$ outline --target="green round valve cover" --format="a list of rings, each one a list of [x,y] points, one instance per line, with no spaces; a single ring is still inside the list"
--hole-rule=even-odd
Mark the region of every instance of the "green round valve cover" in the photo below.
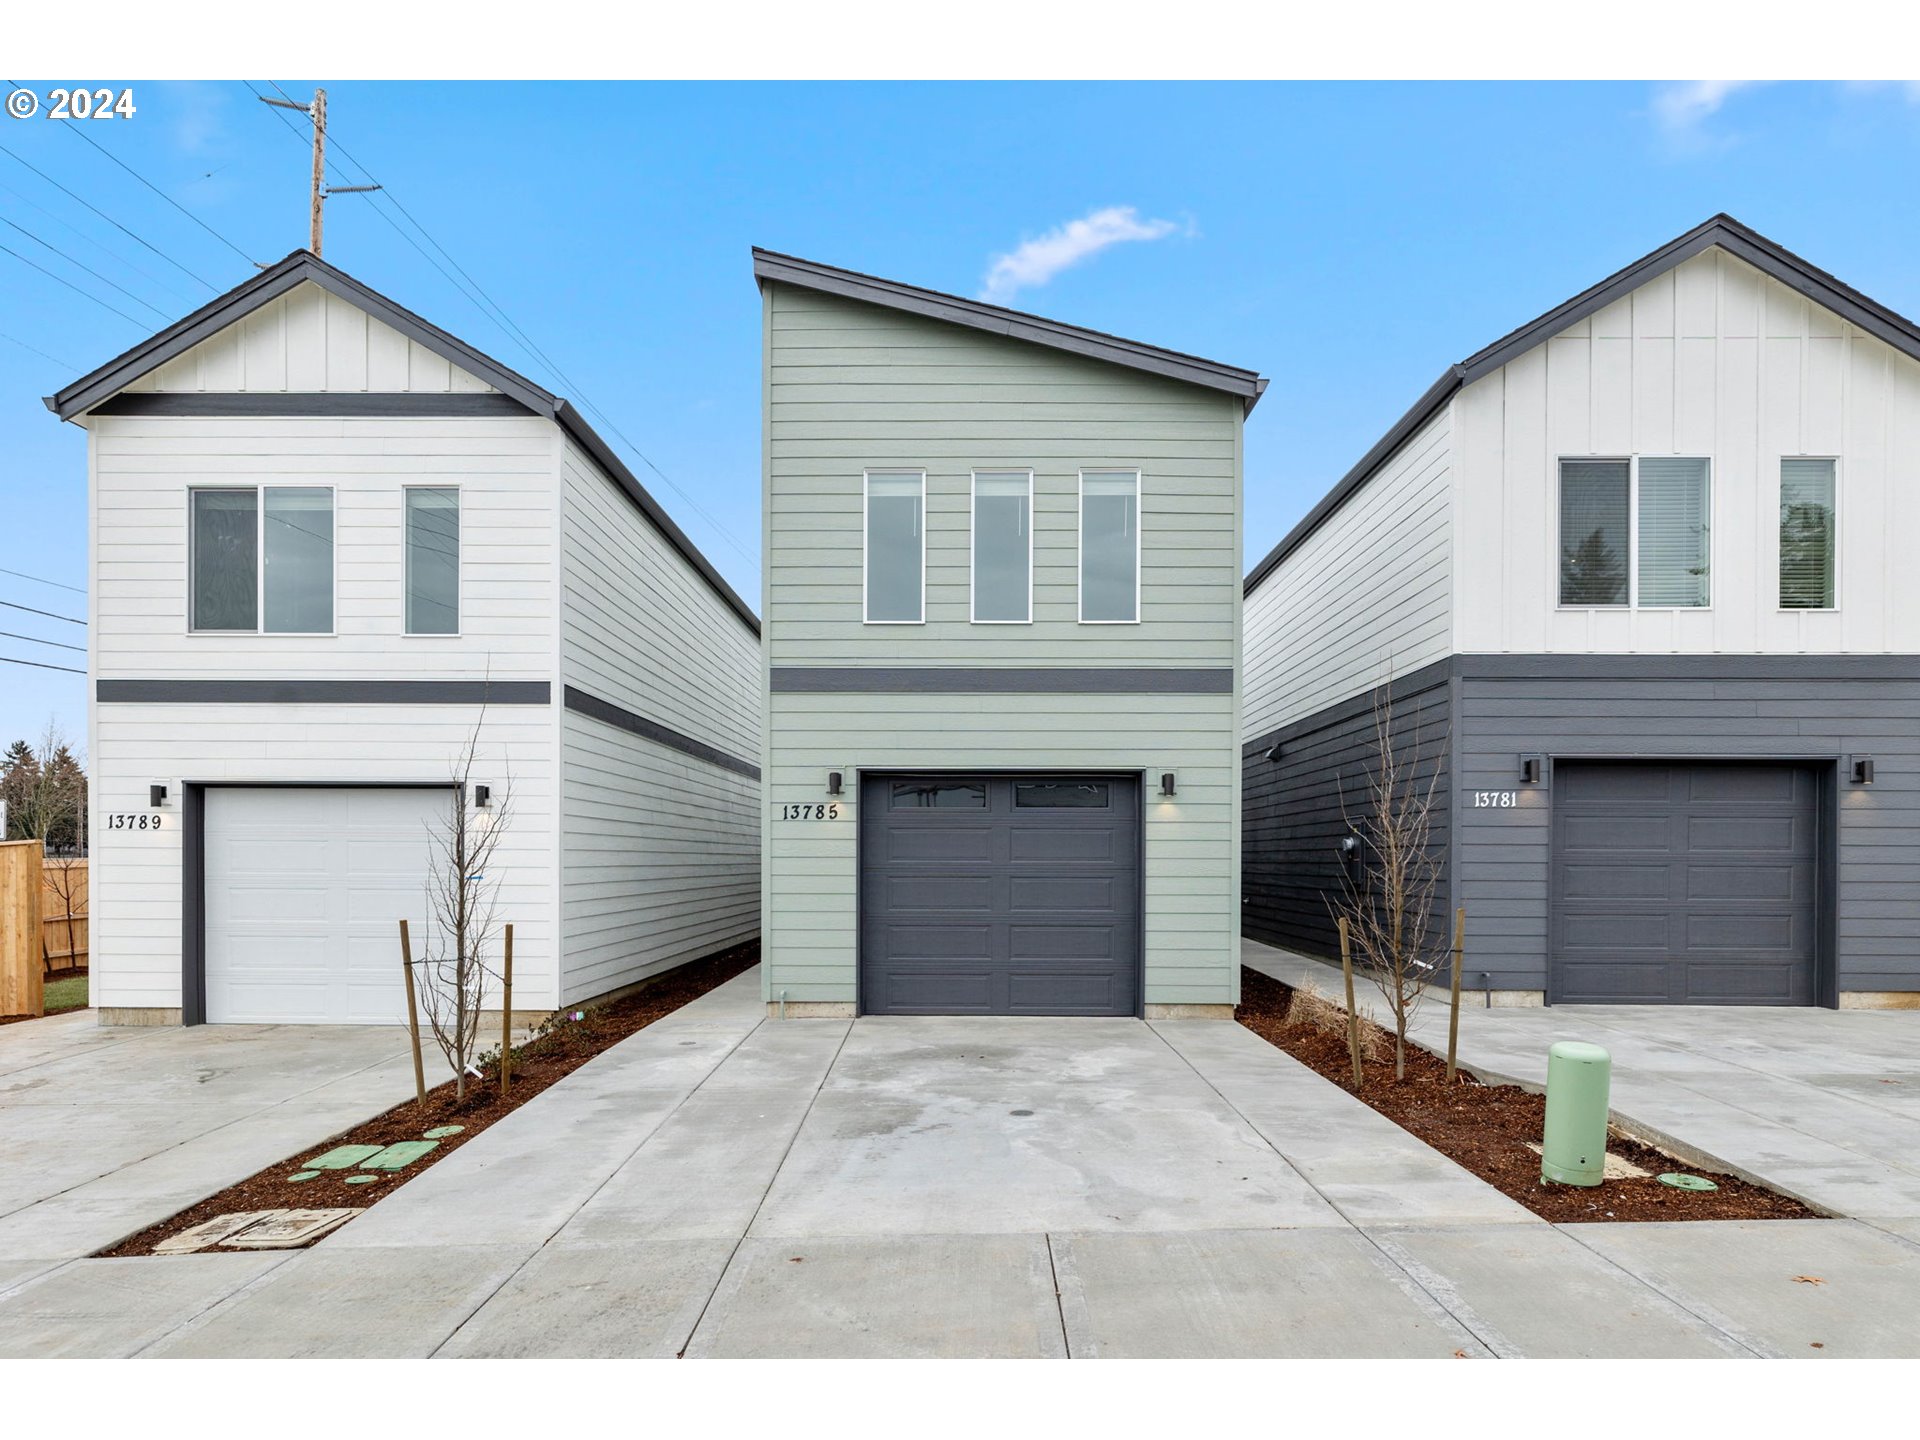
[[[449,1124],[432,1128],[422,1133],[426,1139],[438,1140],[464,1132],[465,1127],[457,1124]]]
[[[383,1177],[375,1175],[352,1175],[345,1178],[345,1183],[352,1185],[359,1185],[370,1184]]]
[[[288,1177],[290,1182],[303,1182],[318,1178],[321,1172],[313,1170],[308,1170],[293,1174]]]
[[[1715,1191],[1719,1188],[1716,1182],[1700,1176],[1675,1172],[1668,1172],[1658,1175],[1659,1183],[1678,1189],[1697,1192]]]

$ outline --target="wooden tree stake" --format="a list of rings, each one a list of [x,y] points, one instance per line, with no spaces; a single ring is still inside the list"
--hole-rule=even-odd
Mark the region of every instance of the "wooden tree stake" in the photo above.
[[[507,923],[504,928],[503,999],[500,1081],[502,1097],[506,1095],[509,1083],[511,1059],[512,1014],[511,1007],[513,962],[513,923]]]
[[[408,1019],[416,1084],[417,1103],[424,1108],[426,1101],[426,1092],[409,930],[409,922],[403,918],[399,922],[399,927],[408,1010]]]
[[[1465,907],[1456,910],[1453,940],[1449,1027],[1445,1081],[1449,1085],[1455,1082],[1457,1063],[1457,1048],[1462,986]]]
[[[1348,1020],[1348,1043],[1356,1093],[1361,1088],[1363,1079],[1359,1024],[1356,1005],[1348,919],[1345,915],[1338,917],[1339,940],[1345,987],[1345,997]]]

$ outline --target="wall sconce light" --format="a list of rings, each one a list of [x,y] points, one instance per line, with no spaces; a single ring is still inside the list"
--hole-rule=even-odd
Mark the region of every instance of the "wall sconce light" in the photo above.
[[[1282,758],[1283,752],[1283,745],[1275,744],[1264,752],[1263,758],[1270,763],[1276,762]]]
[[[1540,782],[1543,768],[1543,759],[1537,755],[1528,755],[1520,757],[1519,774],[1520,784],[1536,784]]]
[[[490,795],[490,786],[482,784],[476,784],[473,788],[473,803],[476,809],[485,809],[490,807],[491,800]]]
[[[830,771],[827,778],[827,795],[837,797],[843,795],[843,773],[839,771]]]
[[[160,783],[156,783],[149,786],[149,802],[151,808],[159,808],[165,805],[168,794],[168,785]]]
[[[1174,772],[1163,772],[1160,777],[1160,797],[1165,798],[1175,797],[1176,792],[1176,777]]]
[[[1337,848],[1340,861],[1344,871],[1351,877],[1358,875],[1362,854],[1362,846],[1359,838],[1353,835],[1347,835],[1340,840]]]
[[[1853,756],[1851,760],[1851,782],[1855,784],[1870,785],[1874,783],[1874,759],[1870,756]]]

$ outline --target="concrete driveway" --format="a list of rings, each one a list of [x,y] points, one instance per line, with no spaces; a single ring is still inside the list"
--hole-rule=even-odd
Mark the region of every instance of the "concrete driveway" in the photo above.
[[[1920,1244],[1846,1220],[1747,1225],[1549,1226],[1239,1026],[1213,1021],[884,1019],[766,1021],[753,971],[614,1047],[308,1252],[73,1262],[0,1294],[0,1353],[199,1355],[728,1356],[1370,1356],[1911,1354],[1920,1349]]]
[[[101,1028],[90,1010],[0,1027],[0,1291],[131,1234],[301,1148],[337,1133],[413,1095],[412,1071],[404,1031],[388,1027],[203,1026],[188,1028]]]

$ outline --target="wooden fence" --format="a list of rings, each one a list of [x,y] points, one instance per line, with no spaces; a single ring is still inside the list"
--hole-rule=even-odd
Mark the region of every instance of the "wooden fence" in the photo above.
[[[42,899],[45,882],[43,847],[39,841],[0,842],[0,1016],[41,1015],[44,1009],[43,991],[45,965]]]
[[[47,972],[87,967],[89,951],[89,867],[86,859],[49,858],[43,862],[42,926],[44,967]]]

